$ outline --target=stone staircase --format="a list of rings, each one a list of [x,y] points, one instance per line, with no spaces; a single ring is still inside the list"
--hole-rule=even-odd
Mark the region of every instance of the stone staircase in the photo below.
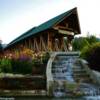
[[[72,71],[73,73],[72,69],[73,71],[72,67],[74,62],[74,58],[75,60],[77,58],[77,55],[76,58],[75,57],[75,56],[69,57],[71,56],[61,55],[57,55],[52,63],[52,73],[55,81],[56,80],[63,80],[70,81],[74,81],[73,76],[73,75]]]
[[[71,83],[69,82],[73,83],[76,82],[74,83],[79,83],[78,85],[78,89],[84,93],[84,98],[86,95],[86,98],[89,97],[95,98],[94,97],[97,99],[94,99],[97,100],[99,98],[98,100],[100,99],[100,84],[94,82],[95,78],[93,78],[94,75],[91,77],[92,70],[87,67],[89,66],[85,66],[85,61],[83,64],[82,59],[79,59],[79,57],[78,53],[73,52],[63,53],[65,52],[58,53],[60,52],[56,53],[52,54],[52,55],[47,66],[48,66],[47,69],[48,69],[47,72],[47,90],[49,91],[51,86],[52,88],[53,87],[52,85],[56,84],[55,83],[55,81],[57,85],[56,87],[54,86],[53,92],[54,94],[55,92],[54,96],[59,96],[57,97],[61,96],[59,97],[66,95],[66,90],[63,86],[64,82],[63,84],[64,81]],[[86,100],[87,100],[87,99],[83,99]],[[49,92],[47,93],[49,94]]]
[[[63,79],[65,79],[69,77],[71,78],[72,76],[74,78],[75,82],[80,82],[89,83],[93,82],[89,74],[90,73],[87,73],[86,69],[85,69],[83,65],[82,67],[81,61],[78,57],[77,59],[78,55],[76,56],[72,56],[71,59],[73,60],[70,60],[70,57],[65,55],[58,55],[58,57],[57,55],[52,63],[52,68],[56,68],[57,70],[57,67],[59,71],[63,71],[62,72],[61,72],[57,75],[55,76],[61,76],[62,77],[61,74],[62,73],[64,73],[70,70],[70,74],[71,75],[67,74],[63,77]],[[64,70],[63,70],[63,66],[66,66]],[[55,73],[53,69],[52,71],[54,73]],[[67,68],[70,67],[70,69]],[[61,78],[57,77],[60,79],[61,79]]]

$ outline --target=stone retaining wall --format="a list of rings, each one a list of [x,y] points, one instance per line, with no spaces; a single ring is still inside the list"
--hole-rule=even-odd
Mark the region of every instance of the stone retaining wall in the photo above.
[[[88,63],[84,60],[81,59],[80,61],[82,65],[90,76],[94,83],[96,83],[100,85],[100,72],[94,71],[89,68]]]
[[[46,78],[43,76],[26,76],[20,77],[14,76],[16,77],[12,76],[14,77],[0,77],[0,90],[43,90],[41,89],[46,90]]]

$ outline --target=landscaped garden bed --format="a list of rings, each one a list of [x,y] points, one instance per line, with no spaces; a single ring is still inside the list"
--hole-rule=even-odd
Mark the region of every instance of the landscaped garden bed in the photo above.
[[[31,50],[29,49],[22,49],[24,50],[20,52],[20,53],[16,51],[17,52],[12,53],[14,52],[10,53],[8,51],[8,53],[4,55],[5,56],[1,58],[0,61],[0,72],[2,73],[6,73],[21,74],[27,74],[34,75],[38,74],[41,75],[45,74],[46,67],[49,57],[49,53],[45,52],[41,52],[35,53]]]
[[[17,52],[8,53],[4,55],[5,56],[0,59],[0,90],[46,90],[46,67],[49,57],[49,53],[45,52],[34,53],[32,50],[28,49],[24,48],[26,49],[22,49],[24,50],[20,52],[20,53],[16,51]]]

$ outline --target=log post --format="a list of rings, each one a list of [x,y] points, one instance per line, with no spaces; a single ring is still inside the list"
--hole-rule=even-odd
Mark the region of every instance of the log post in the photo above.
[[[36,51],[37,52],[41,51],[39,49],[39,48],[37,40],[37,38],[34,38],[34,48]]]
[[[48,35],[48,51],[52,51],[52,44],[53,46],[52,41],[53,36],[52,38],[52,33],[49,32]]]
[[[25,48],[28,48],[27,40],[25,40]]]
[[[39,37],[40,41],[39,45],[41,52],[42,50],[42,45],[41,36]]]
[[[72,51],[72,41],[73,37],[68,37],[68,50],[71,51]]]
[[[33,50],[32,49],[32,46],[31,39],[29,39],[29,49]]]
[[[35,37],[33,40],[33,49],[35,52]]]
[[[60,50],[61,52],[63,48],[61,47],[63,47],[62,44],[63,44],[62,41],[62,37],[59,38],[59,40]]]

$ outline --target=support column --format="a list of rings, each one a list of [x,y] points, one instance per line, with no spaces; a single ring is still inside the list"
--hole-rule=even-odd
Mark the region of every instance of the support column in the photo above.
[[[34,50],[37,52],[41,51],[39,49],[39,48],[37,40],[37,38],[34,38]]]
[[[53,36],[52,38],[52,33],[49,32],[48,35],[48,51],[52,51],[52,44],[53,46],[52,41]]]
[[[59,44],[60,42],[59,46],[60,44],[60,50],[63,51],[64,47],[63,49],[64,45],[63,42],[63,38],[62,35],[59,39]]]
[[[44,38],[41,36],[40,38],[42,51],[47,51],[46,44],[44,41]]]
[[[40,41],[39,45],[41,52],[42,50],[42,45],[41,36],[39,37]]]
[[[72,49],[72,40],[74,37],[73,36],[69,36],[68,39],[68,50],[71,51],[72,51],[73,47]]]
[[[25,42],[25,48],[28,48],[28,44],[26,39]]]
[[[60,45],[59,42],[59,38],[55,38],[55,42],[54,40],[55,44],[54,42],[55,46],[54,44],[55,48],[55,51],[59,51],[60,49],[59,50]]]
[[[33,50],[32,49],[32,43],[30,38],[29,40],[29,49]]]

